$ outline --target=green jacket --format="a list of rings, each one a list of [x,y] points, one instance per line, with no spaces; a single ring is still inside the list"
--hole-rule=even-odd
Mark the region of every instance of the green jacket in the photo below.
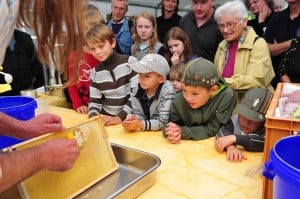
[[[191,108],[183,97],[182,92],[176,94],[175,98],[171,105],[171,112],[169,121],[175,123],[181,127],[182,134],[181,139],[186,140],[190,139],[195,140],[200,140],[215,136],[221,127],[228,122],[236,105],[236,101],[233,90],[226,85],[221,78],[219,89],[216,95],[209,99],[209,101],[203,106],[196,109]],[[163,129],[164,136],[166,136],[165,131],[166,125]]]

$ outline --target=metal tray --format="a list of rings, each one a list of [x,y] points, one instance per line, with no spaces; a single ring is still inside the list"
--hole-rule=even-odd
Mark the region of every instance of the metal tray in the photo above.
[[[86,190],[74,198],[79,199],[89,199],[114,198],[126,198],[130,199],[135,198],[147,189],[154,183],[156,176],[156,168],[160,166],[161,162],[158,156],[145,152],[116,144],[111,143],[112,148],[115,156],[119,165],[119,169],[106,177]]]

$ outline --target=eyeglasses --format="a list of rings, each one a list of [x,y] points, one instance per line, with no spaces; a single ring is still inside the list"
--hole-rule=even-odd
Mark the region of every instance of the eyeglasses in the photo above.
[[[114,5],[113,10],[123,12],[127,11],[126,10],[126,8],[120,7],[115,7]]]
[[[230,30],[234,28],[235,28],[235,27],[241,20],[236,21],[238,22],[229,22],[225,24],[218,24],[218,28],[221,30],[224,30],[226,28]]]

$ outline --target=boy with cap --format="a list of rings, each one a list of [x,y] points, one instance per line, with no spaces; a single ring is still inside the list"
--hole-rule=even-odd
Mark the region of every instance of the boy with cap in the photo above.
[[[166,78],[169,72],[169,67],[168,63],[164,57],[158,54],[148,54],[139,61],[134,57],[129,58],[128,64],[138,75],[139,82],[134,88],[131,94],[132,112],[134,114],[126,116],[128,117],[123,122],[124,129],[128,131],[142,130],[146,131],[151,130],[160,130],[166,122],[168,122],[170,111],[170,107],[171,103],[174,98],[175,94],[172,85]]]
[[[229,120],[232,114],[232,112],[236,104],[236,102],[233,90],[224,83],[224,80],[219,77],[216,67],[213,63],[203,58],[198,58],[188,63],[188,64],[184,71],[182,79],[182,92],[176,94],[175,99],[171,105],[171,111],[170,122],[163,128],[163,133],[171,143],[178,144],[182,140],[192,139],[193,140],[202,140],[216,135],[222,125],[226,124]]]
[[[234,162],[241,162],[242,160],[248,158],[235,146],[238,145],[243,146],[245,150],[250,151],[262,152],[264,148],[264,140],[265,130],[264,126],[265,120],[265,114],[271,102],[272,98],[272,94],[269,89],[263,88],[256,88],[248,91],[237,107],[238,114],[232,116],[230,121],[220,129],[216,136],[217,137],[215,145],[216,145],[216,149],[220,152],[226,151],[227,155],[227,160]]]

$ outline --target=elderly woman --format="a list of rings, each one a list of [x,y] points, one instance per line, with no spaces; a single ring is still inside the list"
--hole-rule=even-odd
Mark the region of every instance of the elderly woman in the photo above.
[[[267,44],[264,39],[259,37],[255,32],[252,27],[247,27],[247,19],[248,13],[246,7],[241,1],[236,0],[234,1],[226,2],[225,4],[217,8],[214,16],[218,24],[218,26],[223,35],[224,39],[219,45],[215,57],[214,62],[217,67],[219,73],[225,80],[232,89],[236,91],[237,98],[238,102],[242,98],[244,93],[250,89],[261,87],[268,88],[274,90],[270,84],[275,75],[272,64]]]

